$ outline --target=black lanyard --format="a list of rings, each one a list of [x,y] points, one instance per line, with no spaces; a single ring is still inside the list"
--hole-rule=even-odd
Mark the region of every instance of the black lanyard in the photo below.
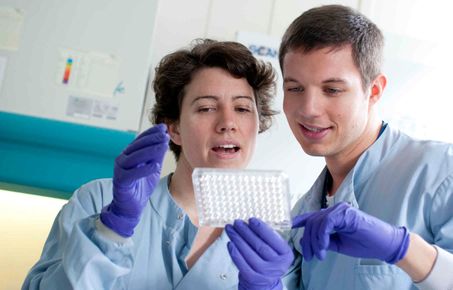
[[[323,209],[328,207],[327,204],[327,196],[328,192],[332,185],[333,179],[328,169],[326,169],[326,173],[324,181],[322,195],[321,204],[321,208]]]
[[[326,173],[323,186],[322,193],[321,204],[321,208],[323,209],[328,207],[327,202],[327,198],[328,192],[331,188],[332,187],[333,179],[328,169],[326,169]],[[377,139],[380,137],[387,126],[387,122],[386,124],[383,120],[382,123],[380,131],[378,135]]]

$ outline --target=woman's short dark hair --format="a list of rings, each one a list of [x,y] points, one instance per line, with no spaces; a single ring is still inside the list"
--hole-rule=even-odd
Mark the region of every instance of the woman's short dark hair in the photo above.
[[[270,64],[256,59],[246,47],[239,43],[226,41],[222,42],[208,39],[198,39],[188,48],[179,50],[164,57],[156,67],[153,85],[156,101],[150,117],[151,122],[155,124],[162,123],[171,124],[180,120],[182,100],[185,94],[185,88],[191,81],[194,74],[201,69],[214,67],[226,70],[234,77],[245,78],[254,91],[259,119],[259,133],[268,129],[272,123],[272,118],[277,112],[271,109],[271,101],[275,94],[275,72]],[[170,141],[170,148],[178,161],[181,151],[181,147]]]
[[[362,85],[364,89],[377,77],[381,70],[384,39],[382,33],[377,26],[361,13],[349,7],[340,5],[325,5],[308,10],[293,21],[287,29],[282,39],[279,52],[279,58],[280,66],[283,72],[283,60],[286,54],[291,50],[295,50],[300,49],[304,52],[308,52],[314,49],[319,49],[329,47],[340,48],[348,44],[352,46],[352,57],[361,75]]]

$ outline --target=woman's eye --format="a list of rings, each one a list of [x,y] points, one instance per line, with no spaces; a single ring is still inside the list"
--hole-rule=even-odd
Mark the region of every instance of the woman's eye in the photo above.
[[[199,107],[197,111],[200,112],[210,112],[215,111],[215,108],[213,107]]]
[[[236,111],[243,113],[247,112],[251,112],[252,110],[248,107],[238,107],[237,106]]]

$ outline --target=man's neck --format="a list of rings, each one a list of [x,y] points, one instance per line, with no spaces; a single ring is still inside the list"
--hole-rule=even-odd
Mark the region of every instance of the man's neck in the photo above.
[[[351,149],[341,154],[330,156],[325,158],[327,167],[332,177],[332,187],[328,191],[330,195],[334,195],[337,190],[347,175],[350,171],[355,165],[357,161],[360,157],[377,139],[382,125],[382,121],[378,120],[372,121],[371,119],[364,133]]]

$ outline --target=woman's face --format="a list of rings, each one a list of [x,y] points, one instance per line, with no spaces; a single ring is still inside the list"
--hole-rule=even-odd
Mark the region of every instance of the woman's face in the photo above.
[[[185,88],[185,94],[182,101],[180,118],[178,122],[169,126],[170,135],[174,143],[181,146],[180,161],[187,163],[191,170],[196,167],[241,168],[246,167],[253,153],[259,128],[258,115],[253,89],[244,78],[236,78],[221,68],[204,68],[194,74],[192,80]]]

